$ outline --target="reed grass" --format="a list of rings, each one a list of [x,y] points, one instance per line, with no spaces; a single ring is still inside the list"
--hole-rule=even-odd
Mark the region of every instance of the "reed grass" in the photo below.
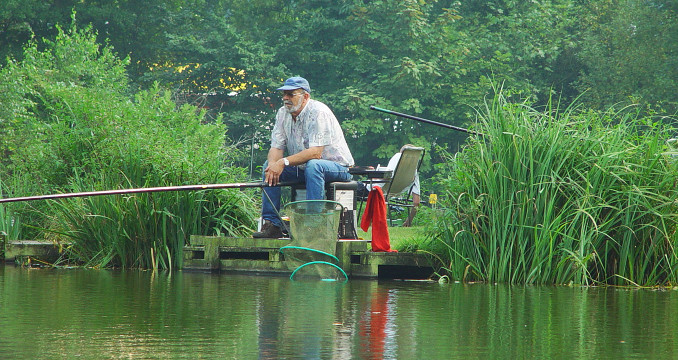
[[[14,241],[22,239],[24,226],[23,225],[24,219],[31,220],[31,216],[24,211],[28,204],[16,203],[6,203],[4,204],[0,204],[0,232],[3,232],[6,236],[6,240]],[[30,181],[25,177],[17,177],[9,178],[9,183],[4,181],[0,181],[0,197],[7,197],[10,189],[21,187],[25,189],[30,189],[31,187]]]
[[[636,118],[631,112],[575,113],[574,107],[559,111],[555,106],[540,112],[524,104],[510,104],[499,94],[480,115],[478,125],[487,136],[473,139],[464,150],[448,159],[452,165],[445,181],[448,190],[445,216],[435,230],[435,237],[446,246],[449,276],[459,280],[476,280],[507,283],[651,285],[676,283],[675,269],[678,264],[676,250],[676,163],[667,152],[666,141],[673,129],[646,119]]]
[[[56,27],[57,39],[28,43],[21,61],[11,61],[0,70],[0,89],[11,89],[9,100],[0,103],[0,114],[12,121],[0,129],[4,136],[0,144],[0,178],[6,183],[2,190],[10,197],[47,194],[162,186],[226,183],[244,179],[244,169],[231,165],[243,156],[236,144],[227,144],[225,135],[227,130],[221,118],[208,119],[204,110],[188,104],[180,105],[172,100],[172,94],[156,84],[147,90],[133,91],[125,73],[128,59],[119,59],[111,48],[97,43],[97,34],[89,27],[79,29],[74,20],[69,28]],[[254,225],[255,208],[250,197],[236,191],[210,191],[106,196],[49,201],[37,201],[4,207],[0,219],[6,225],[18,213],[24,226],[22,233],[29,239],[42,239],[46,236],[65,246],[64,259],[96,267],[127,267],[169,269],[181,267],[183,245],[190,235],[237,234]]]
[[[52,220],[50,228],[45,230],[57,241],[69,244],[65,249],[65,259],[92,267],[112,267],[158,269],[182,268],[183,250],[191,235],[242,235],[251,231],[256,209],[251,198],[236,190],[205,190],[150,193],[63,199],[50,202]],[[102,182],[98,181],[96,186],[105,188],[170,186],[162,180],[146,177],[143,183],[132,181],[129,173],[124,176],[109,176]],[[74,183],[73,192],[91,191],[93,185],[89,179],[81,179]],[[140,173],[134,178],[139,179]]]
[[[20,239],[21,233],[21,227],[20,218],[9,206],[0,205],[0,232],[6,236],[6,240],[16,240]]]

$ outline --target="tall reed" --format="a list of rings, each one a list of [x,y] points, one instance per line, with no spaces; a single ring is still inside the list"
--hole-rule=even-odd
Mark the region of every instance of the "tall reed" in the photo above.
[[[646,119],[638,119],[628,112],[608,113],[576,113],[572,107],[561,111],[553,106],[540,112],[524,104],[511,104],[498,94],[480,116],[478,125],[486,137],[472,139],[468,146],[449,160],[453,165],[446,181],[448,203],[445,219],[437,229],[437,237],[446,244],[449,260],[449,274],[456,279],[516,283],[536,283],[619,284],[652,285],[676,282],[676,198],[677,164],[666,152],[666,141],[673,130]]]
[[[0,205],[0,232],[6,236],[6,240],[16,240],[20,238],[21,230],[20,217],[12,210],[11,206]],[[0,249],[0,253],[4,251],[4,249]]]
[[[0,70],[0,89],[8,89],[10,96],[0,103],[0,117],[9,119],[0,131],[4,136],[0,142],[0,179],[10,185],[2,189],[12,197],[44,194],[145,187],[231,182],[244,179],[244,169],[230,165],[241,156],[236,145],[227,145],[225,125],[222,118],[207,119],[203,110],[189,104],[179,105],[172,100],[171,93],[156,84],[145,90],[132,91],[125,70],[130,60],[118,58],[112,48],[97,43],[97,35],[90,26],[80,29],[74,20],[67,29],[58,26],[55,40],[30,41],[21,61],[11,61]],[[50,202],[38,201],[11,207],[21,215],[24,237],[42,239],[45,235],[67,244],[65,255],[71,260],[91,265],[154,268],[174,268],[180,265],[183,245],[190,234],[237,234],[254,225],[254,207],[249,197],[234,191],[208,191],[202,192],[164,193],[83,198]]]
[[[29,205],[25,203],[6,203],[0,205],[0,231],[6,235],[6,240],[20,240],[24,234],[22,223],[26,220],[31,221],[31,215],[24,211]],[[18,176],[7,178],[7,181],[0,181],[0,197],[8,197],[7,194],[13,194],[10,190],[18,188],[27,189],[31,189],[31,182],[28,177]]]
[[[50,202],[52,221],[48,233],[66,245],[66,259],[92,267],[112,267],[162,269],[181,268],[183,256],[182,252],[191,235],[241,235],[251,230],[256,209],[251,198],[238,190],[207,190],[199,191],[163,192],[65,199]],[[91,179],[81,179],[74,182],[73,192],[91,191],[93,187],[106,189],[164,186],[169,179],[155,179],[148,177],[140,183],[131,179],[140,180],[141,173],[109,176],[93,185]]]

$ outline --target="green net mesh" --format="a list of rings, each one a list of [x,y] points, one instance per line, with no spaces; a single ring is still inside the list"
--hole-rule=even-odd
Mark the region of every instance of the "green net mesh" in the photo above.
[[[307,200],[289,203],[283,208],[284,214],[289,217],[291,244],[280,249],[286,260],[294,264],[296,270],[291,274],[292,279],[312,278],[326,280],[347,280],[346,274],[341,268],[335,255],[340,217],[343,207],[339,202],[320,200]]]

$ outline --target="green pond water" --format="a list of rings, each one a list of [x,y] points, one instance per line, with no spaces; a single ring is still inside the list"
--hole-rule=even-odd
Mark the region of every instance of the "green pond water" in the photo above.
[[[351,280],[347,282],[293,281],[286,277],[255,276],[190,272],[165,273],[72,269],[31,269],[0,264],[0,358],[5,359],[530,359],[617,359],[621,358],[678,359],[678,292],[605,288],[520,286],[395,281]]]

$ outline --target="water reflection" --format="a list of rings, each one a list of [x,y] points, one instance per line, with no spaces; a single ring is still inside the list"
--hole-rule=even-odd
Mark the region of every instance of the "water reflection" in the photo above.
[[[286,277],[273,277],[181,272],[170,274],[135,271],[35,270],[0,266],[0,353],[11,358],[138,358],[327,359],[416,359],[481,358],[674,358],[678,355],[675,311],[677,304],[675,291],[624,290],[607,288],[523,287],[478,284],[474,285],[411,282],[352,280],[345,284],[314,281],[291,281]]]

